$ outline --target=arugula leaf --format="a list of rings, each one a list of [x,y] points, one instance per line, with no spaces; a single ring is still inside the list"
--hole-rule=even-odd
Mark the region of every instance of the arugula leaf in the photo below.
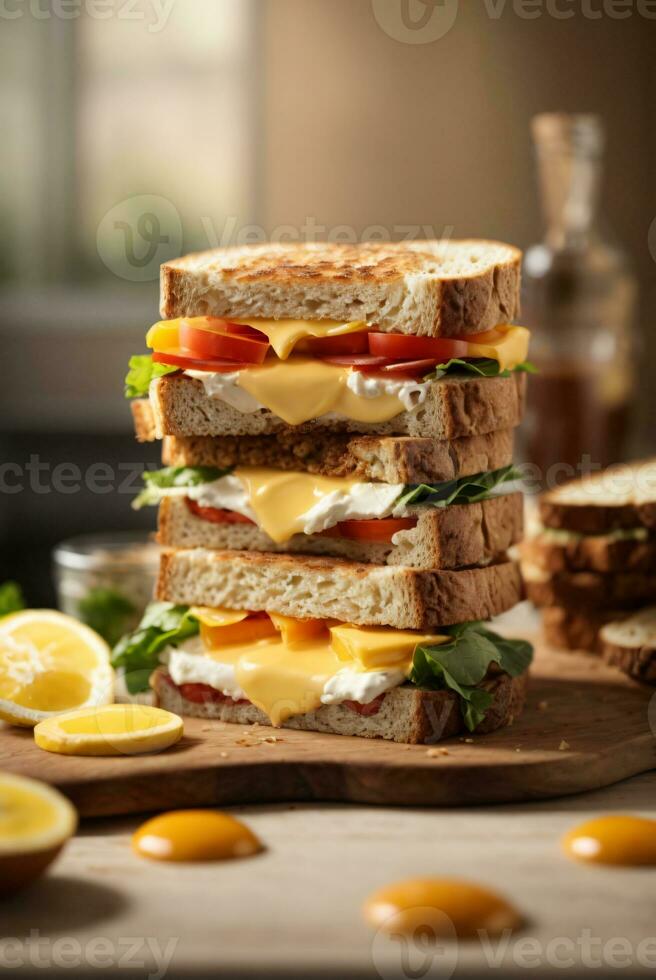
[[[197,634],[199,630],[199,623],[191,614],[188,607],[166,602],[152,602],[147,608],[141,621],[136,629],[119,640],[112,652],[112,665],[116,668],[120,667],[124,668],[127,690],[132,694],[147,690],[150,675],[158,664],[160,652],[167,646],[177,646],[185,640]]]
[[[436,380],[447,374],[458,373],[470,373],[485,377],[493,377],[497,376],[508,377],[511,372],[519,372],[536,373],[536,367],[529,361],[521,362],[512,369],[501,370],[499,361],[488,358],[479,358],[468,360],[457,358],[452,358],[445,362],[436,366],[429,374],[425,376],[423,380]]]
[[[78,604],[78,610],[81,620],[102,636],[108,644],[114,645],[125,631],[137,609],[130,600],[114,589],[98,587],[90,590]]]
[[[148,393],[150,383],[153,379],[175,371],[179,369],[174,366],[153,362],[151,354],[132,356],[129,361],[129,369],[125,379],[125,398],[145,397]]]
[[[222,469],[211,467],[167,467],[156,471],[147,471],[142,474],[142,478],[146,484],[144,490],[139,493],[132,503],[132,507],[137,510],[144,506],[156,504],[166,495],[165,491],[174,488],[196,486],[216,480],[231,472],[231,468]]]
[[[450,642],[437,646],[420,646],[415,650],[410,680],[418,687],[437,690],[450,688],[459,696],[462,715],[467,728],[472,732],[482,722],[493,699],[491,695],[478,686],[485,677],[491,663],[496,663],[501,670],[513,677],[518,676],[526,670],[531,662],[533,653],[532,645],[525,641],[507,639],[488,629],[480,621],[444,628],[452,638]]]
[[[408,487],[395,503],[395,509],[416,504],[444,507],[453,504],[464,504],[477,502],[485,499],[498,487],[504,483],[520,478],[520,472],[512,464],[497,470],[457,479],[433,486],[424,484]]]
[[[14,612],[19,611],[25,608],[25,603],[22,591],[19,585],[13,581],[8,581],[0,585],[0,618]]]

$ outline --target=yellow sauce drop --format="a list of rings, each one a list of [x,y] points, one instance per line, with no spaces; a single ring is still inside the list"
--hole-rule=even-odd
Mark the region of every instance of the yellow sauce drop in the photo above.
[[[473,938],[482,930],[490,937],[518,927],[522,921],[520,914],[503,897],[484,887],[458,879],[418,878],[399,882],[383,887],[369,896],[364,905],[364,917],[373,927],[392,933],[409,935],[423,929],[436,938]]]
[[[633,866],[656,865],[656,821],[644,818],[627,815],[610,815],[589,820],[571,830],[562,838],[562,845],[565,852],[571,859],[601,864]]]
[[[228,814],[210,810],[181,810],[162,814],[149,820],[136,830],[132,838],[132,848],[139,856],[155,860],[185,862],[217,861],[250,856],[262,850],[262,844],[249,828]]]

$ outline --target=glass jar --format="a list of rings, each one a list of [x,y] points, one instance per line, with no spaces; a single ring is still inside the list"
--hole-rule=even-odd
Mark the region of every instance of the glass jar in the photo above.
[[[58,545],[53,552],[55,582],[59,608],[64,612],[85,622],[100,633],[111,646],[125,633],[137,626],[147,604],[152,601],[159,565],[159,548],[150,534],[143,532],[127,532],[82,536],[70,539]]]
[[[598,212],[604,139],[602,122],[594,115],[541,114],[532,120],[546,230],[544,241],[526,250],[523,275],[523,321],[532,331],[531,358],[540,373],[530,378],[524,438],[526,458],[537,466],[543,486],[551,486],[623,459],[628,434],[631,398],[634,387],[634,314],[637,286],[625,251],[603,231]]]

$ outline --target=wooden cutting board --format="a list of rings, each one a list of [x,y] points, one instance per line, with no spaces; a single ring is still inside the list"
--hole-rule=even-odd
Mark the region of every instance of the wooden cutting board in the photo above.
[[[635,684],[591,655],[556,652],[538,643],[528,703],[522,716],[508,729],[471,739],[457,738],[440,744],[449,754],[438,754],[427,747],[258,727],[252,728],[191,719],[185,722],[185,738],[175,747],[159,755],[121,758],[66,757],[44,752],[35,746],[31,731],[4,727],[0,731],[0,768],[38,778],[58,786],[76,804],[82,816],[103,816],[191,806],[322,800],[376,804],[449,806],[544,799],[605,786],[656,767],[656,695],[649,711],[653,689]]]

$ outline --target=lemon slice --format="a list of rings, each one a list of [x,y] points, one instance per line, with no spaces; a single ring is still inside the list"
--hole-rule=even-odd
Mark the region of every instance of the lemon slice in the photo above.
[[[51,717],[41,722],[35,727],[34,736],[37,746],[48,751],[69,755],[103,756],[132,755],[162,751],[177,742],[183,734],[183,722],[179,716],[159,708],[140,704],[116,704],[95,708],[85,708]]]
[[[68,838],[74,834],[77,824],[76,812],[68,800],[57,791],[41,782],[0,771],[0,896],[8,895],[33,881],[55,858]]]
[[[0,619],[0,718],[13,724],[30,727],[55,714],[85,706],[112,703],[114,675],[110,663],[110,650],[104,640],[92,630],[73,618],[52,610],[23,610]]]

